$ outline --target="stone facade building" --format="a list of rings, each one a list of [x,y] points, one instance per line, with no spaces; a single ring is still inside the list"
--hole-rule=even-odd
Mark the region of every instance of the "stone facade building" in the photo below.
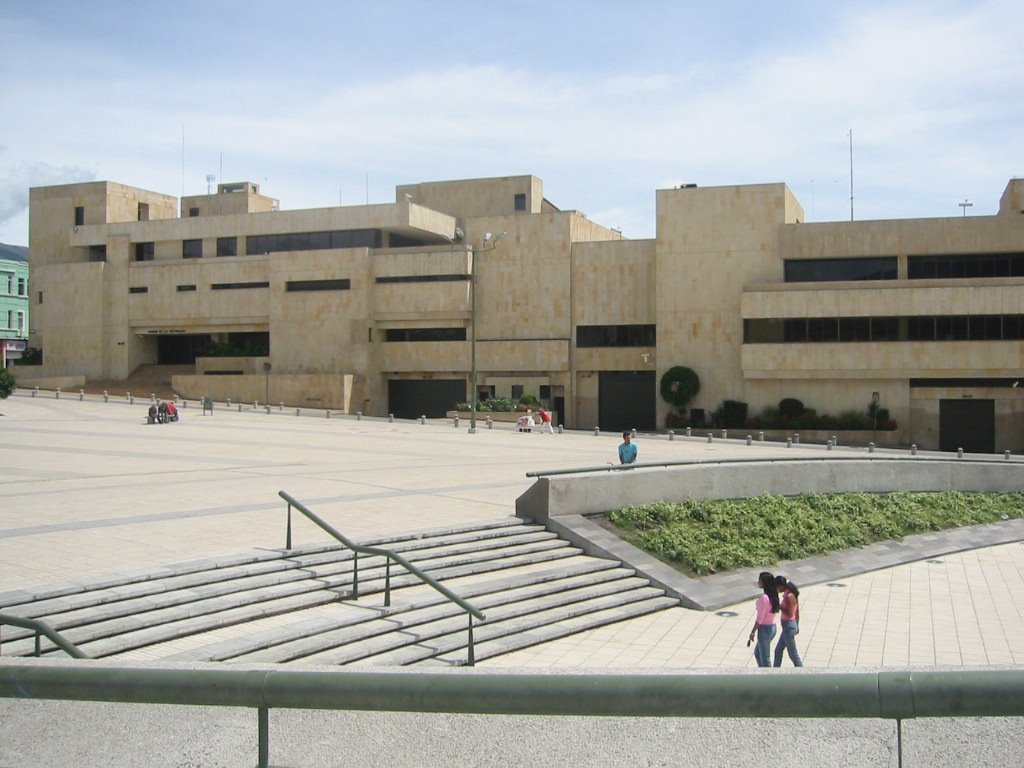
[[[865,409],[874,395],[898,426],[889,441],[934,449],[1024,450],[1024,391],[1014,385],[1024,374],[1024,180],[1011,180],[995,215],[928,219],[807,223],[799,203],[784,183],[658,190],[656,237],[636,241],[546,200],[539,178],[521,176],[400,185],[391,204],[283,211],[253,183],[221,184],[214,194],[177,198],[106,181],[31,189],[32,345],[43,349],[42,377],[124,378],[142,364],[175,363],[194,367],[173,380],[179,394],[324,407],[374,415],[437,416],[471,397],[474,367],[479,397],[536,395],[572,428],[663,428],[671,407],[658,394],[659,377],[675,365],[691,367],[702,385],[686,416],[706,423],[724,400],[747,402],[751,414],[791,397],[822,413]]]

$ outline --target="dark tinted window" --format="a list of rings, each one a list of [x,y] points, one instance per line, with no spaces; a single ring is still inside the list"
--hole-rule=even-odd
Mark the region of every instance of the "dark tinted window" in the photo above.
[[[391,276],[376,277],[375,282],[380,284],[393,283],[414,283],[437,282],[445,282],[466,281],[470,279],[469,274],[435,274],[431,275]]]
[[[466,327],[442,327],[435,328],[386,329],[385,342],[426,342],[449,341],[466,341]]]
[[[301,291],[319,291],[350,290],[350,279],[325,279],[323,280],[288,281],[286,284],[286,291],[290,292]]]
[[[191,258],[200,258],[203,256],[202,239],[190,239],[182,241],[182,257],[186,259]]]
[[[219,237],[217,240],[217,250],[216,255],[219,257],[228,257],[237,255],[237,237]]]
[[[893,257],[837,258],[798,260],[785,260],[785,282],[852,281],[883,280],[897,280],[897,258]]]
[[[581,348],[604,347],[623,347],[656,346],[656,326],[652,324],[628,324],[626,325],[599,325],[577,326],[577,338],[576,345]]]
[[[943,279],[1024,276],[1024,253],[1005,252],[986,254],[955,254],[916,256],[908,256],[908,279]]]
[[[154,242],[139,242],[135,244],[135,261],[147,261],[154,260]]]

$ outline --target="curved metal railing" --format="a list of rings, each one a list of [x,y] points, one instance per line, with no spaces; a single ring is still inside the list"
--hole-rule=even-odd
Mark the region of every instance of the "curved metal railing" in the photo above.
[[[353,578],[353,598],[358,599],[359,581],[359,554],[365,554],[385,557],[385,606],[390,606],[390,566],[392,560],[467,612],[468,620],[468,665],[473,667],[475,660],[473,634],[473,617],[483,622],[486,616],[471,604],[398,554],[382,548],[361,545],[353,542],[301,503],[284,491],[279,491],[279,496],[288,503],[286,550],[292,550],[291,511],[293,507],[331,536],[354,553]]]
[[[0,613],[0,626],[7,625],[30,630],[35,633],[35,656],[39,657],[41,653],[41,637],[44,636],[52,642],[59,648],[74,658],[90,658],[87,654],[62,636],[48,624],[42,620],[25,618],[5,613]]]

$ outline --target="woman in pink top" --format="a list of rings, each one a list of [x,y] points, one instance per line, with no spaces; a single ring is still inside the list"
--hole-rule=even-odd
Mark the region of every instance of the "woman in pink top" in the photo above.
[[[781,667],[783,651],[786,650],[795,667],[802,667],[803,663],[796,646],[795,637],[799,630],[799,588],[780,574],[776,579],[777,590],[782,594],[780,605],[781,623],[781,635],[774,652],[774,667]]]
[[[754,654],[755,659],[759,667],[769,667],[771,663],[769,656],[771,648],[771,642],[777,632],[775,622],[780,610],[779,598],[776,588],[775,578],[770,572],[761,572],[759,576],[758,585],[764,592],[757,600],[755,606],[756,614],[755,621],[748,640],[748,647],[756,639]]]

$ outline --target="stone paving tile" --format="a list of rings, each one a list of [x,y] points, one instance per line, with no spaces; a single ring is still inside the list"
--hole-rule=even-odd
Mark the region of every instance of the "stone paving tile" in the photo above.
[[[390,423],[227,411],[204,417],[187,408],[180,423],[156,432],[140,426],[131,406],[88,401],[44,401],[19,393],[1,403],[2,426],[13,438],[0,442],[0,607],[36,594],[68,595],[101,578],[117,584],[126,574],[140,579],[158,569],[184,574],[216,563],[242,565],[276,557],[284,542],[286,508],[276,491],[286,489],[353,538],[367,541],[418,530],[456,528],[512,515],[515,498],[530,487],[527,471],[602,464],[613,459],[618,436],[566,433],[555,437],[522,435],[507,429],[481,430],[474,437],[445,424]],[[1021,543],[1003,543],[987,529],[935,535],[784,566],[803,591],[804,619],[798,641],[807,666],[937,664],[1018,664],[1024,661],[1024,554]],[[754,667],[745,639],[751,622],[751,574],[742,572],[709,579],[703,586],[710,605],[737,613],[733,617],[677,608],[621,622],[482,662],[494,666],[567,666]],[[740,441],[675,440],[641,435],[637,441],[645,461],[822,453],[821,447],[746,446]],[[306,552],[324,546],[324,535],[305,519],[293,521],[293,541]],[[138,658],[156,658],[154,649],[140,649]],[[839,448],[833,455],[857,455],[856,449]],[[615,538],[603,530],[603,542],[615,544]],[[893,562],[911,555],[918,563]]]

